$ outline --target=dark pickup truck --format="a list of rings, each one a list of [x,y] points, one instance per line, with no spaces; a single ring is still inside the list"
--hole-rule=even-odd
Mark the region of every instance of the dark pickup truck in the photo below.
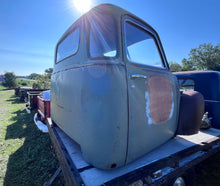
[[[205,112],[208,112],[208,117],[212,118],[211,119],[211,125],[215,128],[220,129],[220,116],[219,112],[220,108],[220,72],[214,71],[188,71],[184,72],[180,72],[174,73],[177,77],[179,82],[180,88],[180,90],[194,90],[199,92],[204,96],[205,106]]]

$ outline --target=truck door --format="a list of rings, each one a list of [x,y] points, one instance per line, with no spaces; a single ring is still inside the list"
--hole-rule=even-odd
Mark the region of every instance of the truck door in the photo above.
[[[178,84],[176,79],[169,71],[167,67],[167,63],[158,37],[155,31],[149,26],[132,18],[127,18],[123,20],[124,50],[124,57],[126,65],[127,73],[128,97],[129,120],[128,139],[127,163],[139,157],[165,142],[173,136],[177,127],[178,109],[179,99]]]

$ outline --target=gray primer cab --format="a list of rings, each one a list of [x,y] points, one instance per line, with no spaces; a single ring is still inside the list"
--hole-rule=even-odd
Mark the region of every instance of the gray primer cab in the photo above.
[[[159,37],[154,29],[143,21],[132,14],[118,7],[107,4],[103,4],[94,8],[76,21],[65,33],[58,43],[56,50],[56,56],[51,84],[51,118],[58,126],[80,145],[84,157],[88,162],[97,167],[103,169],[108,169],[122,166],[140,157],[146,153],[159,146],[175,135],[178,121],[179,101],[180,97],[176,77],[169,72],[166,58]],[[136,55],[135,51],[140,53],[143,48],[143,42],[148,42],[147,47],[144,53]],[[133,48],[140,44],[142,45],[140,50]]]

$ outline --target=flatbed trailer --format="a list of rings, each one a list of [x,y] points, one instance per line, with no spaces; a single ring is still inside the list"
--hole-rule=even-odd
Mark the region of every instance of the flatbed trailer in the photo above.
[[[37,96],[40,96],[42,92],[47,90],[49,89],[33,89],[35,90],[31,90],[27,92],[27,96],[28,96],[27,100],[27,104],[26,107],[30,107],[30,110],[36,109],[38,106],[38,101]]]
[[[105,185],[128,185],[134,183],[153,185],[173,185],[173,182],[179,177],[183,177],[188,186],[193,183],[193,167],[217,152],[220,151],[220,130],[212,128],[205,130],[201,130],[198,134],[186,136],[179,135],[173,138],[161,146],[133,162],[123,167],[111,170],[102,170],[94,167],[86,162],[83,158],[78,144],[67,135],[55,124],[48,117],[47,122],[49,133],[53,147],[62,169],[66,185],[84,185],[88,186]]]
[[[42,119],[43,122],[46,123],[47,118],[51,117],[50,116],[50,100],[44,99],[43,97],[39,96],[37,98],[38,109],[38,113]]]

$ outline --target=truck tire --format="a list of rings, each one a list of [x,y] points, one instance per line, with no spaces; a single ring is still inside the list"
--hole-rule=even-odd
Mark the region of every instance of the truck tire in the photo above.
[[[195,184],[195,172],[194,168],[192,168],[188,170],[183,173],[183,174],[176,177],[170,181],[169,181],[168,185],[177,186],[194,186]],[[179,182],[177,180],[179,179]],[[180,183],[182,181],[184,182]]]
[[[202,122],[202,118],[204,113],[204,99],[202,94],[196,91],[184,91],[181,96],[180,105],[179,121],[178,124],[177,135],[190,135],[198,133],[199,130]]]

